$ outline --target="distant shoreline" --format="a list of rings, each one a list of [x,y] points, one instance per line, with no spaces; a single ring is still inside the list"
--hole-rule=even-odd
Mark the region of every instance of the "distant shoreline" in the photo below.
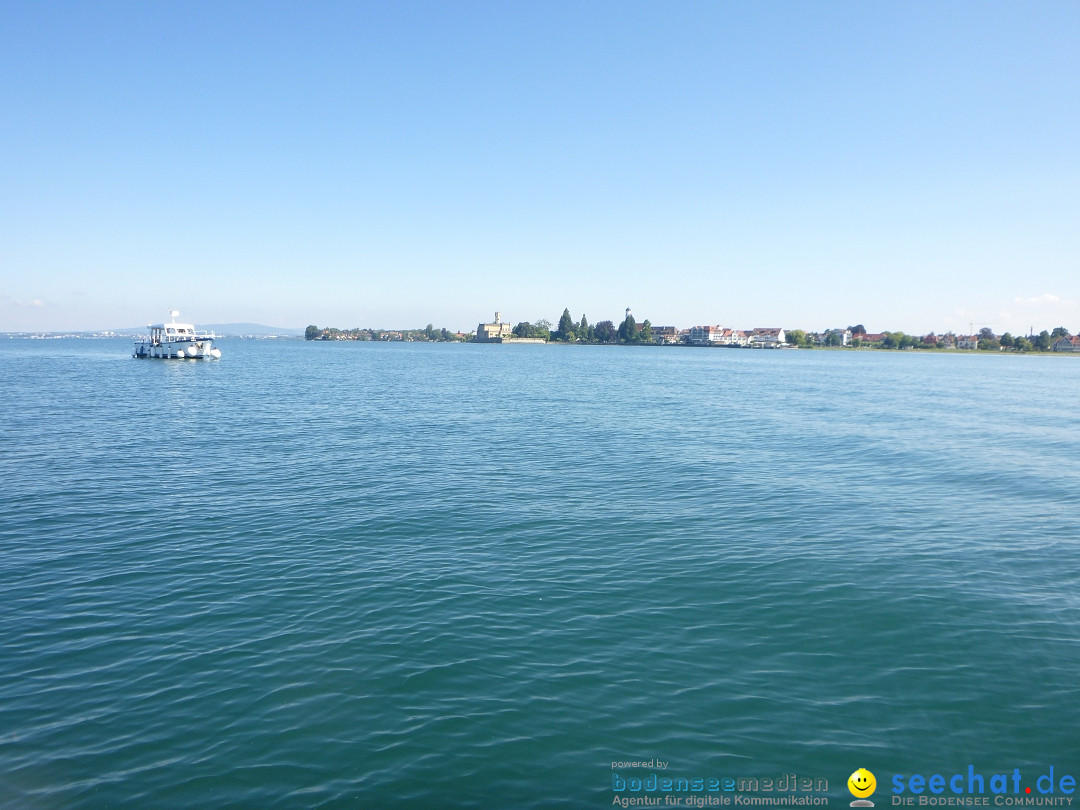
[[[702,345],[683,343],[625,343],[545,340],[535,339],[512,339],[501,341],[477,341],[470,338],[444,339],[408,338],[370,339],[339,338],[310,340],[301,335],[277,334],[257,335],[219,334],[218,339],[235,340],[263,340],[323,343],[446,343],[500,345],[540,345],[570,347],[594,346],[618,348],[692,349],[788,352],[795,350],[817,352],[823,351],[860,353],[877,352],[888,354],[905,353],[937,355],[977,356],[1033,356],[1080,357],[1080,351],[1028,350],[1002,349],[997,350],[945,348],[886,348],[879,345],[849,346],[797,346],[789,345],[772,347],[721,345]],[[130,340],[140,337],[140,333],[100,332],[41,332],[0,332],[0,338],[11,340]]]
[[[875,348],[894,350],[946,351],[950,350],[1015,353],[1080,353],[1080,336],[1074,337],[1063,325],[1035,334],[1015,336],[1006,331],[999,335],[986,326],[970,334],[957,335],[951,331],[941,334],[909,335],[901,331],[869,332],[862,323],[814,332],[795,328],[759,327],[743,330],[714,325],[700,325],[685,329],[669,325],[655,327],[648,318],[639,324],[628,306],[624,321],[617,325],[608,319],[591,325],[584,314],[576,322],[566,307],[556,325],[542,318],[532,323],[522,321],[513,327],[496,312],[493,322],[480,322],[474,332],[455,332],[429,324],[422,329],[394,330],[355,327],[349,330],[309,324],[304,331],[305,339],[311,341],[408,341],[511,343],[524,341],[595,345],[688,345],[702,347],[771,349],[812,348]]]

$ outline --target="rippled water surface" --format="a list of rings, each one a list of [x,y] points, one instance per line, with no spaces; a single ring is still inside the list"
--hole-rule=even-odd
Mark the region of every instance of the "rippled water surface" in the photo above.
[[[606,807],[612,804],[612,761],[662,758],[677,776],[772,776],[787,772],[828,779],[831,805],[847,807],[846,776],[859,765],[877,772],[882,807],[890,773],[966,771],[1080,772],[1080,359],[893,353],[225,341],[221,362],[132,360],[127,342],[0,340],[0,450],[5,496],[0,525],[0,807]]]

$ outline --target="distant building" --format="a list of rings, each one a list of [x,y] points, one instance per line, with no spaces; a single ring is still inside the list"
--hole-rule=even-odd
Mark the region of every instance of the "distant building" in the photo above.
[[[950,332],[937,337],[937,344],[943,346],[948,349],[956,349],[956,336]]]
[[[807,337],[816,345],[834,345],[848,346],[852,337],[852,331],[844,329],[829,329],[822,332],[807,333]]]
[[[693,345],[703,346],[710,345],[720,345],[723,336],[724,328],[718,325],[713,326],[695,326],[690,328],[689,335],[689,343]]]
[[[750,331],[749,340],[749,344],[753,347],[765,347],[774,348],[786,343],[786,336],[783,328],[756,328]]]
[[[978,335],[965,335],[957,337],[957,348],[963,350],[978,350]]]
[[[679,332],[677,328],[673,326],[652,326],[651,330],[653,338],[656,342],[664,344],[677,344],[679,341]]]
[[[508,323],[502,323],[498,310],[495,314],[495,319],[493,323],[480,323],[478,326],[475,339],[476,342],[502,342],[503,338],[508,338],[512,336],[512,329]]]
[[[1057,352],[1080,352],[1080,336],[1063,336],[1054,342],[1051,347],[1051,350]]]
[[[733,346],[744,347],[748,345],[749,339],[749,335],[744,331],[727,328],[723,328],[720,333],[719,344],[725,346]]]

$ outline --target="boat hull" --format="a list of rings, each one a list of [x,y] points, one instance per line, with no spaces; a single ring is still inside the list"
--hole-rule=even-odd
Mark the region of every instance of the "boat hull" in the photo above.
[[[192,340],[155,342],[151,340],[141,341],[135,345],[133,357],[140,358],[169,359],[218,359],[221,354],[220,350],[213,347],[213,340],[208,338]]]

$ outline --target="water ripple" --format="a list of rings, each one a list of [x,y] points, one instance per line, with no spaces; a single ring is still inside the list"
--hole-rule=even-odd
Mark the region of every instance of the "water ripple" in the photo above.
[[[661,755],[686,774],[813,772],[841,784],[854,763],[872,757],[899,772],[986,762],[1042,768],[1075,748],[1080,606],[1076,527],[1080,521],[1080,421],[1059,405],[1080,393],[1080,365],[1063,360],[826,353],[611,350],[588,348],[235,343],[220,364],[145,363],[85,341],[66,354],[34,346],[4,345],[0,459],[9,485],[0,538],[0,802],[8,806],[610,806],[610,761]],[[177,418],[152,419],[148,402]]]

